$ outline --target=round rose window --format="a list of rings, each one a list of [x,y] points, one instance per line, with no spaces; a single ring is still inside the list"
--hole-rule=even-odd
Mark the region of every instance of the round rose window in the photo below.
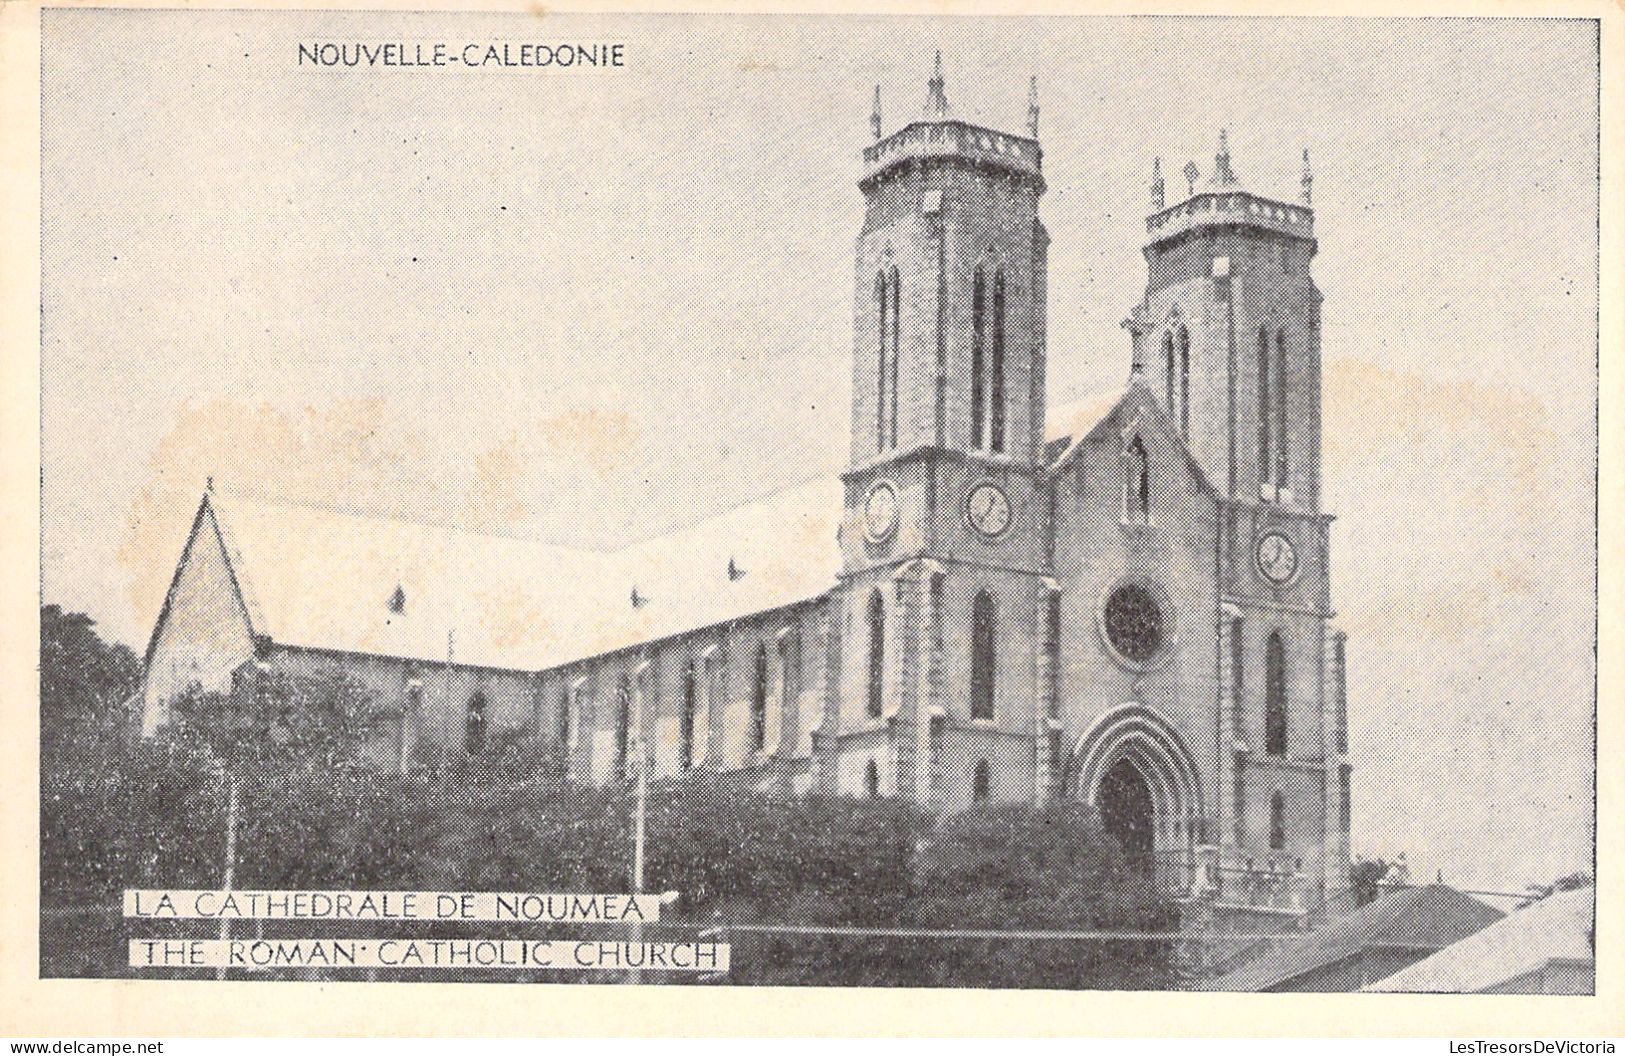
[[[1105,630],[1111,644],[1123,657],[1142,664],[1154,657],[1163,644],[1165,630],[1163,613],[1152,592],[1142,585],[1129,584],[1117,588],[1108,598],[1105,610]]]

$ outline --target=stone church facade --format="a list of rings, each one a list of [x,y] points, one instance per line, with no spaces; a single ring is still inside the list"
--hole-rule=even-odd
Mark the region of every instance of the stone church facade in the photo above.
[[[643,759],[656,779],[708,768],[786,790],[908,797],[948,811],[978,802],[1087,798],[1127,849],[1257,906],[1300,910],[1306,891],[1346,882],[1349,790],[1343,636],[1333,628],[1328,576],[1330,516],[1320,509],[1320,297],[1310,272],[1316,244],[1307,153],[1300,202],[1281,201],[1243,190],[1223,141],[1206,179],[1187,166],[1185,195],[1170,195],[1156,170],[1146,228],[1146,293],[1125,322],[1132,343],[1126,386],[1061,408],[1046,404],[1047,247],[1036,93],[1023,136],[978,126],[952,116],[939,64],[921,117],[882,137],[878,100],[860,182],[866,208],[856,244],[850,463],[839,477],[811,481],[665,537],[607,554],[206,493],[148,648],[143,729],[161,732],[173,697],[190,685],[225,690],[270,672],[344,671],[399,716],[371,753],[383,765],[410,767],[431,752],[484,752],[500,732],[521,730],[556,741],[577,781],[623,781]]]

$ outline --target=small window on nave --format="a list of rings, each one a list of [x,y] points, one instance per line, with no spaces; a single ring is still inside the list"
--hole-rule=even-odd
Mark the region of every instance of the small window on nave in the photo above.
[[[866,794],[871,797],[878,797],[880,793],[880,777],[877,763],[871,759],[866,764],[864,781]]]
[[[478,754],[484,751],[486,741],[487,724],[486,711],[487,702],[483,691],[476,691],[469,700],[465,718],[465,750],[471,754]]]
[[[1271,850],[1283,850],[1286,842],[1286,826],[1284,798],[1281,792],[1277,791],[1272,795],[1270,809],[1270,821],[1269,844]]]
[[[616,703],[615,751],[614,773],[618,778],[626,775],[629,756],[629,749],[633,690],[630,676],[623,674],[620,678],[617,686]]]
[[[770,672],[768,651],[765,643],[759,643],[756,651],[751,701],[751,746],[754,751],[761,751],[766,745],[768,701]]]
[[[692,769],[695,764],[696,727],[698,690],[698,678],[694,662],[690,662],[685,668],[683,677],[680,728],[680,768],[685,771]]]
[[[972,796],[974,802],[981,803],[986,802],[990,799],[991,791],[991,782],[989,765],[986,759],[978,760],[975,767],[973,779]]]

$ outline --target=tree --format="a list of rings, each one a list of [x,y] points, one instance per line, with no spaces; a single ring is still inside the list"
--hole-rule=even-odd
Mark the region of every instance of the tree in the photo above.
[[[1370,859],[1359,857],[1349,865],[1349,882],[1354,895],[1356,908],[1374,902],[1380,893],[1379,884],[1389,872],[1390,864],[1381,857]]]
[[[1519,910],[1560,892],[1576,890],[1593,886],[1594,881],[1590,874],[1584,871],[1577,871],[1564,875],[1549,883],[1530,883],[1526,885],[1524,899],[1518,905]]]
[[[40,704],[42,761],[53,759],[69,749],[104,754],[123,739],[130,717],[124,706],[139,685],[140,662],[127,645],[106,643],[95,630],[95,621],[84,613],[64,611],[58,604],[46,604],[40,609]]]
[[[182,744],[200,749],[239,772],[262,769],[286,776],[299,771],[325,771],[361,763],[370,742],[388,720],[399,713],[381,707],[372,693],[357,681],[337,671],[305,675],[247,670],[237,679],[232,692],[205,691],[194,685],[171,704],[172,736]]]

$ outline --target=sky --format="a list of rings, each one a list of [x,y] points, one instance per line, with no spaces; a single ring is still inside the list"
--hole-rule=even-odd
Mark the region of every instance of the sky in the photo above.
[[[45,10],[42,135],[42,569],[44,600],[90,613],[109,637],[143,649],[206,478],[252,494],[593,547],[617,547],[842,466],[847,456],[857,171],[876,83],[889,131],[919,112],[936,48],[958,116],[1021,132],[1030,75],[1039,76],[1050,235],[1050,403],[1125,382],[1130,352],[1120,322],[1140,296],[1151,158],[1210,169],[1221,126],[1244,186],[1294,201],[1303,149],[1314,159],[1324,357],[1324,500],[1333,524],[1332,598],[1348,634],[1356,853],[1408,856],[1417,874],[1505,890],[1592,865],[1597,154],[1595,27],[1578,21],[643,16],[113,11]],[[625,43],[622,69],[301,67],[298,45],[319,42]]]

